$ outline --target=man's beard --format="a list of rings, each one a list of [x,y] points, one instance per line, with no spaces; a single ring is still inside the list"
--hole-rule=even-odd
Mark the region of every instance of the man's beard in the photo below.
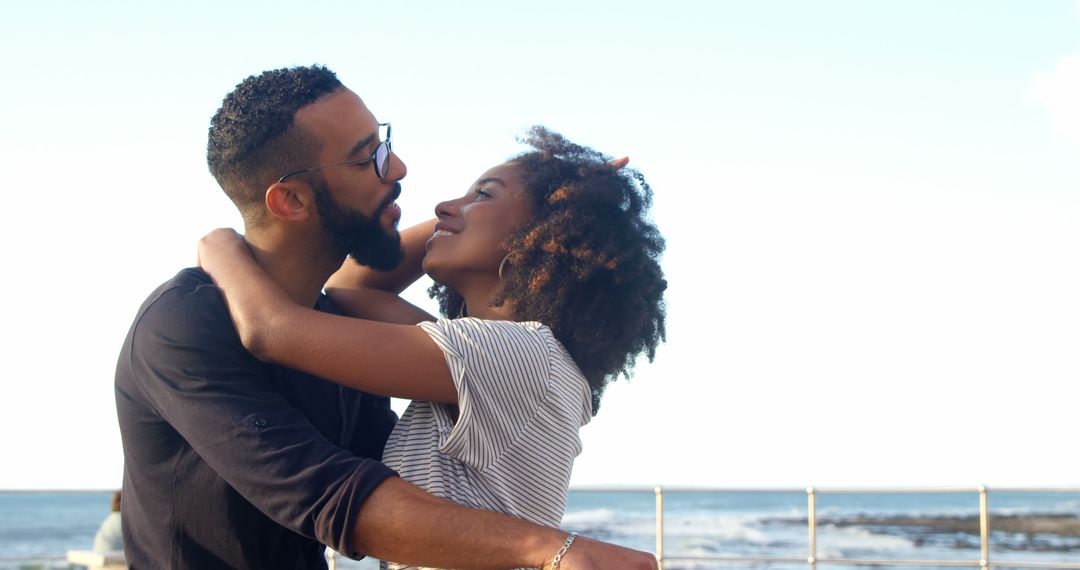
[[[381,215],[396,199],[400,194],[400,183],[395,184],[394,189],[370,217],[362,213],[351,210],[338,202],[331,194],[327,185],[321,181],[314,185],[317,209],[322,227],[343,255],[347,255],[359,263],[379,271],[385,271],[398,267],[404,256],[400,236],[396,229],[388,231],[384,229],[381,223]]]

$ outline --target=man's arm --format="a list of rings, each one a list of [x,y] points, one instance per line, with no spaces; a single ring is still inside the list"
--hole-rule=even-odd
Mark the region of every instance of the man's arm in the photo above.
[[[138,385],[158,413],[185,438],[202,460],[254,506],[281,525],[322,542],[347,555],[369,554],[427,565],[469,569],[506,568],[537,565],[551,558],[565,540],[565,534],[504,515],[465,508],[429,495],[393,476],[393,472],[376,461],[358,458],[330,443],[275,390],[262,365],[243,349],[231,325],[221,294],[208,281],[204,284],[167,290],[137,323],[129,363],[141,379]],[[590,570],[608,568],[653,568],[640,563],[652,556],[584,540],[571,548],[561,567],[565,570]]]
[[[521,567],[549,568],[554,556],[568,536],[560,530],[540,526],[506,515],[467,508],[433,496],[397,478],[391,478],[383,482],[365,501],[352,529],[353,545],[360,551],[381,559],[404,563],[468,570],[502,570]],[[562,560],[559,570],[656,570],[657,559],[651,554],[581,537],[575,541]]]
[[[283,527],[347,553],[352,525],[361,504],[373,490],[394,472],[381,463],[357,457],[331,442],[278,390],[270,366],[260,362],[243,348],[232,325],[220,293],[205,275],[187,270],[178,277],[176,284],[160,293],[138,317],[118,367],[118,376],[127,378],[124,389],[135,394],[176,433],[195,453],[185,453],[185,462],[200,461],[262,513]],[[128,464],[128,469],[140,469],[144,461],[149,469],[155,469],[162,458],[154,454],[149,441],[141,458]],[[211,500],[208,510],[220,507]],[[336,409],[326,409],[325,414],[337,414]]]

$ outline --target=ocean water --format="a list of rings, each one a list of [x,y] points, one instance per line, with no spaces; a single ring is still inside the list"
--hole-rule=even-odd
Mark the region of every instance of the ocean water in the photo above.
[[[664,550],[666,570],[720,568],[805,568],[809,547],[807,494],[803,491],[779,492],[670,492],[664,492]],[[816,499],[817,537],[817,558],[872,559],[966,560],[976,562],[980,556],[979,533],[880,523],[896,522],[899,517],[923,517],[940,521],[960,519],[978,521],[979,499],[975,492],[966,493],[860,494],[818,494]],[[577,492],[573,494],[562,526],[588,535],[648,551],[656,550],[656,510],[654,493]],[[1080,564],[1080,538],[1045,534],[991,532],[990,560]],[[1080,516],[1080,493],[990,493],[989,503],[992,529],[994,517],[1019,516],[1031,517]],[[688,559],[697,556],[791,557],[803,561],[795,563],[727,563]],[[818,564],[818,568],[852,568],[846,565]]]
[[[731,563],[689,559],[696,556],[752,556],[805,558],[808,552],[807,499],[805,492],[666,491],[664,495],[664,547],[667,570],[719,568],[806,568],[806,563]],[[816,508],[818,521],[817,552],[819,558],[959,560],[977,561],[980,552],[978,532],[897,524],[897,517],[923,517],[940,521],[978,518],[978,495],[971,493],[855,494],[818,494]],[[89,549],[98,525],[108,512],[111,494],[108,490],[79,492],[0,492],[0,570],[49,570],[70,568],[63,558],[68,549]],[[652,491],[598,491],[572,490],[562,527],[593,537],[648,551],[656,550],[656,497]],[[1080,564],[1080,538],[1055,534],[993,531],[990,537],[991,561],[1017,561]],[[1080,517],[1080,492],[990,492],[991,529],[995,517]],[[359,562],[338,558],[338,569],[376,569],[374,560]],[[819,564],[820,569],[853,567]]]

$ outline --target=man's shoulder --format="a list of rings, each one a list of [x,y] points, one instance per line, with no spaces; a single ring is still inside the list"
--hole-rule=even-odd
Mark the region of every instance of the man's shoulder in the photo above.
[[[204,289],[217,290],[210,276],[205,271],[198,267],[189,267],[181,270],[175,275],[158,286],[148,297],[148,301],[153,301],[170,292],[179,292],[184,293],[196,291]]]
[[[140,336],[139,331],[158,331],[166,329],[187,335],[200,335],[224,329],[235,333],[223,296],[208,275],[200,268],[185,268],[159,286],[149,295],[140,308],[131,331],[134,336]]]
[[[144,312],[151,307],[158,305],[174,305],[207,304],[224,306],[224,301],[220,292],[207,273],[197,266],[180,270],[177,274],[160,285],[148,296],[140,312]]]

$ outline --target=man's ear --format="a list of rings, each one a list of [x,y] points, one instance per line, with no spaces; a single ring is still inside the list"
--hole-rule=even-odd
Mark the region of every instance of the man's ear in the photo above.
[[[284,221],[298,223],[306,221],[311,215],[311,211],[314,207],[314,197],[310,188],[302,184],[294,184],[278,182],[271,185],[267,190],[265,196],[265,203],[267,208],[272,215]]]

